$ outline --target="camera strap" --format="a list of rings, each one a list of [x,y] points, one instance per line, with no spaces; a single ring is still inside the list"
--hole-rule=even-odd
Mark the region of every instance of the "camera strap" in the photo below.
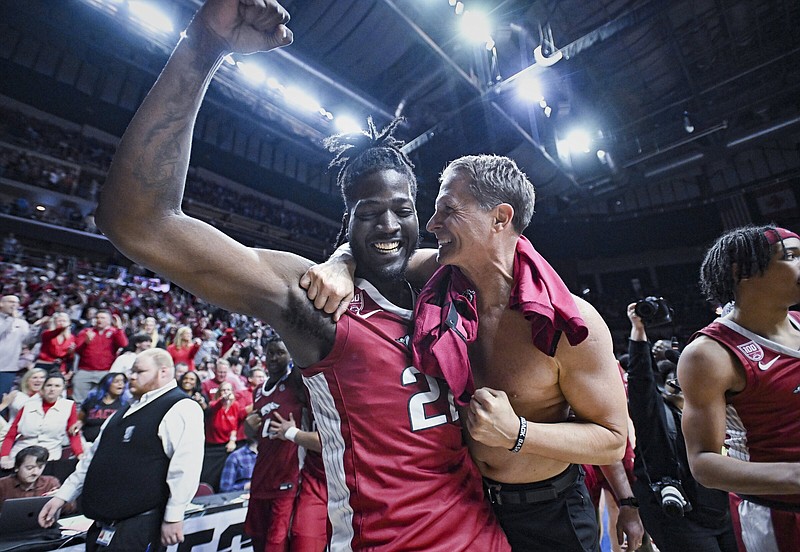
[[[661,403],[664,409],[666,428],[669,448],[675,463],[675,478],[682,481],[682,468],[680,460],[678,457],[677,442],[677,427],[675,422],[674,415],[670,407],[663,399]],[[652,487],[653,483],[645,459],[644,455],[641,455],[641,462],[645,472],[647,479],[648,486]]]

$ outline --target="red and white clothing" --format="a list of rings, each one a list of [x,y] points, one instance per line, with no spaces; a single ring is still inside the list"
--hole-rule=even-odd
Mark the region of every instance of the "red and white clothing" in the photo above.
[[[725,442],[731,457],[750,462],[800,462],[800,351],[789,348],[751,332],[727,318],[719,318],[693,336],[705,335],[725,346],[738,360],[744,369],[746,380],[745,388],[731,398],[727,408],[727,437]],[[742,539],[748,552],[755,550],[797,550],[800,539],[800,513],[780,510],[780,504],[788,504],[792,508],[800,510],[800,495],[753,496],[753,500],[762,499],[778,505],[770,509],[747,500],[734,500],[734,523],[742,529],[738,536]],[[789,311],[793,326],[800,330],[800,313]],[[750,545],[746,544],[755,531],[762,533]]]
[[[41,395],[37,394],[30,398],[18,413],[3,441],[0,451],[0,456],[14,456],[25,447],[36,445],[46,448],[49,453],[49,460],[59,460],[62,456],[62,444],[68,433],[67,429],[77,422],[77,411],[74,401],[66,399],[59,399],[54,403],[47,403],[43,401]],[[76,456],[82,454],[83,450],[79,435],[69,435],[69,441],[73,452]]]
[[[188,365],[188,371],[196,371],[194,359],[201,346],[201,343],[192,343],[191,345],[181,348],[177,348],[174,344],[170,344],[167,348],[167,351],[173,359],[174,364],[182,363]]]
[[[59,362],[60,372],[65,373],[69,370],[68,363],[72,358],[76,342],[76,338],[71,334],[62,337],[63,329],[57,327],[56,329],[44,331],[41,337],[41,346],[39,356],[40,361],[51,363]]]
[[[117,350],[128,345],[128,340],[124,332],[120,328],[109,327],[101,331],[91,327],[80,331],[76,339],[76,351],[80,356],[78,367],[80,370],[93,371],[108,371],[116,357]],[[88,330],[94,332],[94,337],[90,340],[86,339]]]
[[[270,437],[269,424],[276,412],[288,420],[291,414],[296,421],[302,419],[302,404],[289,380],[291,369],[281,379],[271,389],[266,387],[268,381],[254,392],[253,410],[261,415],[262,421],[258,446],[258,454],[251,481],[250,499],[244,530],[253,538],[253,547],[255,552],[268,548],[282,549],[288,539],[291,516],[298,487],[300,464],[298,447],[294,442]]]
[[[226,410],[223,399],[220,399],[210,402],[206,414],[205,437],[208,444],[226,444],[230,439],[232,432],[237,432],[237,439],[243,438],[243,435],[238,435],[238,430],[240,423],[245,419],[245,411],[234,400]]]
[[[451,393],[444,380],[424,375],[411,365],[408,344],[412,312],[389,303],[368,281],[356,280],[357,290],[346,314],[337,324],[334,348],[324,360],[303,370],[304,381],[310,392],[317,428],[321,436],[328,493],[328,512],[333,531],[330,548],[333,552],[382,549],[435,552],[483,551],[488,552],[511,550],[484,496],[481,478],[462,440],[461,426]]]
[[[291,531],[291,545],[290,552],[318,552],[325,549],[327,542],[328,529],[327,502],[327,487],[324,469],[324,464],[321,454],[311,450],[300,448],[303,459],[300,475],[300,489],[295,503]],[[310,409],[306,409],[309,419],[304,418],[302,426],[305,431],[318,431]]]

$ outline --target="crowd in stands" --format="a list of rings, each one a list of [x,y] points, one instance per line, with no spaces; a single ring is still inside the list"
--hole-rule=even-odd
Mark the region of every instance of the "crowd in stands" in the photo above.
[[[114,146],[84,135],[77,131],[67,130],[54,124],[42,121],[6,107],[0,107],[0,177],[26,184],[48,189],[94,203],[115,150]],[[278,202],[258,193],[244,193],[191,174],[187,182],[187,199],[199,203],[211,205],[218,209],[279,228],[295,239],[300,239],[318,245],[321,252],[335,240],[337,229],[296,211],[283,208]],[[25,198],[18,197],[0,204],[0,212],[26,218],[39,220],[90,232],[96,232],[93,219],[93,210],[65,200],[45,211],[36,210]]]

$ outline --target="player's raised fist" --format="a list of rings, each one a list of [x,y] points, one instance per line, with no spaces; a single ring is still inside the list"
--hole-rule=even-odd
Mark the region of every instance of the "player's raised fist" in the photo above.
[[[266,51],[291,44],[293,37],[291,30],[286,26],[290,18],[289,13],[276,0],[207,0],[198,12],[187,30],[188,37],[194,44],[206,46],[210,43],[215,43],[217,48],[222,50],[222,54],[233,53],[247,54],[261,51]]]

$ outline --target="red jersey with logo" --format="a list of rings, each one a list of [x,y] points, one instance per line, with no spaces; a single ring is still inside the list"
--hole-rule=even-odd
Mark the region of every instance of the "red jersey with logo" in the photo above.
[[[454,405],[452,394],[444,381],[423,374],[410,364],[409,335],[412,312],[389,303],[370,283],[358,279],[356,292],[347,314],[338,321],[334,348],[324,360],[303,370],[304,381],[310,392],[317,428],[321,436],[328,495],[328,513],[333,532],[330,543],[331,551],[370,550],[391,550],[437,552],[479,551],[484,552],[509,551],[509,546],[484,497],[481,478],[463,442],[458,412]]]
[[[300,466],[297,445],[290,441],[269,437],[269,423],[277,411],[284,419],[289,419],[290,413],[296,421],[302,418],[302,403],[297,399],[295,391],[289,381],[289,371],[272,389],[266,389],[267,381],[262,387],[255,389],[253,409],[262,416],[262,422],[258,447],[258,454],[252,477],[250,494],[255,499],[270,499],[290,493],[294,495],[297,490]]]
[[[692,339],[703,334],[726,346],[736,357],[744,368],[746,379],[745,389],[732,397],[727,408],[727,434],[726,444],[729,448],[729,456],[745,461],[762,462],[800,462],[800,356],[800,352],[764,338],[725,318],[720,318],[697,333]],[[765,497],[772,500],[800,504],[800,495],[777,495]],[[800,330],[800,313],[789,311],[794,326]]]

